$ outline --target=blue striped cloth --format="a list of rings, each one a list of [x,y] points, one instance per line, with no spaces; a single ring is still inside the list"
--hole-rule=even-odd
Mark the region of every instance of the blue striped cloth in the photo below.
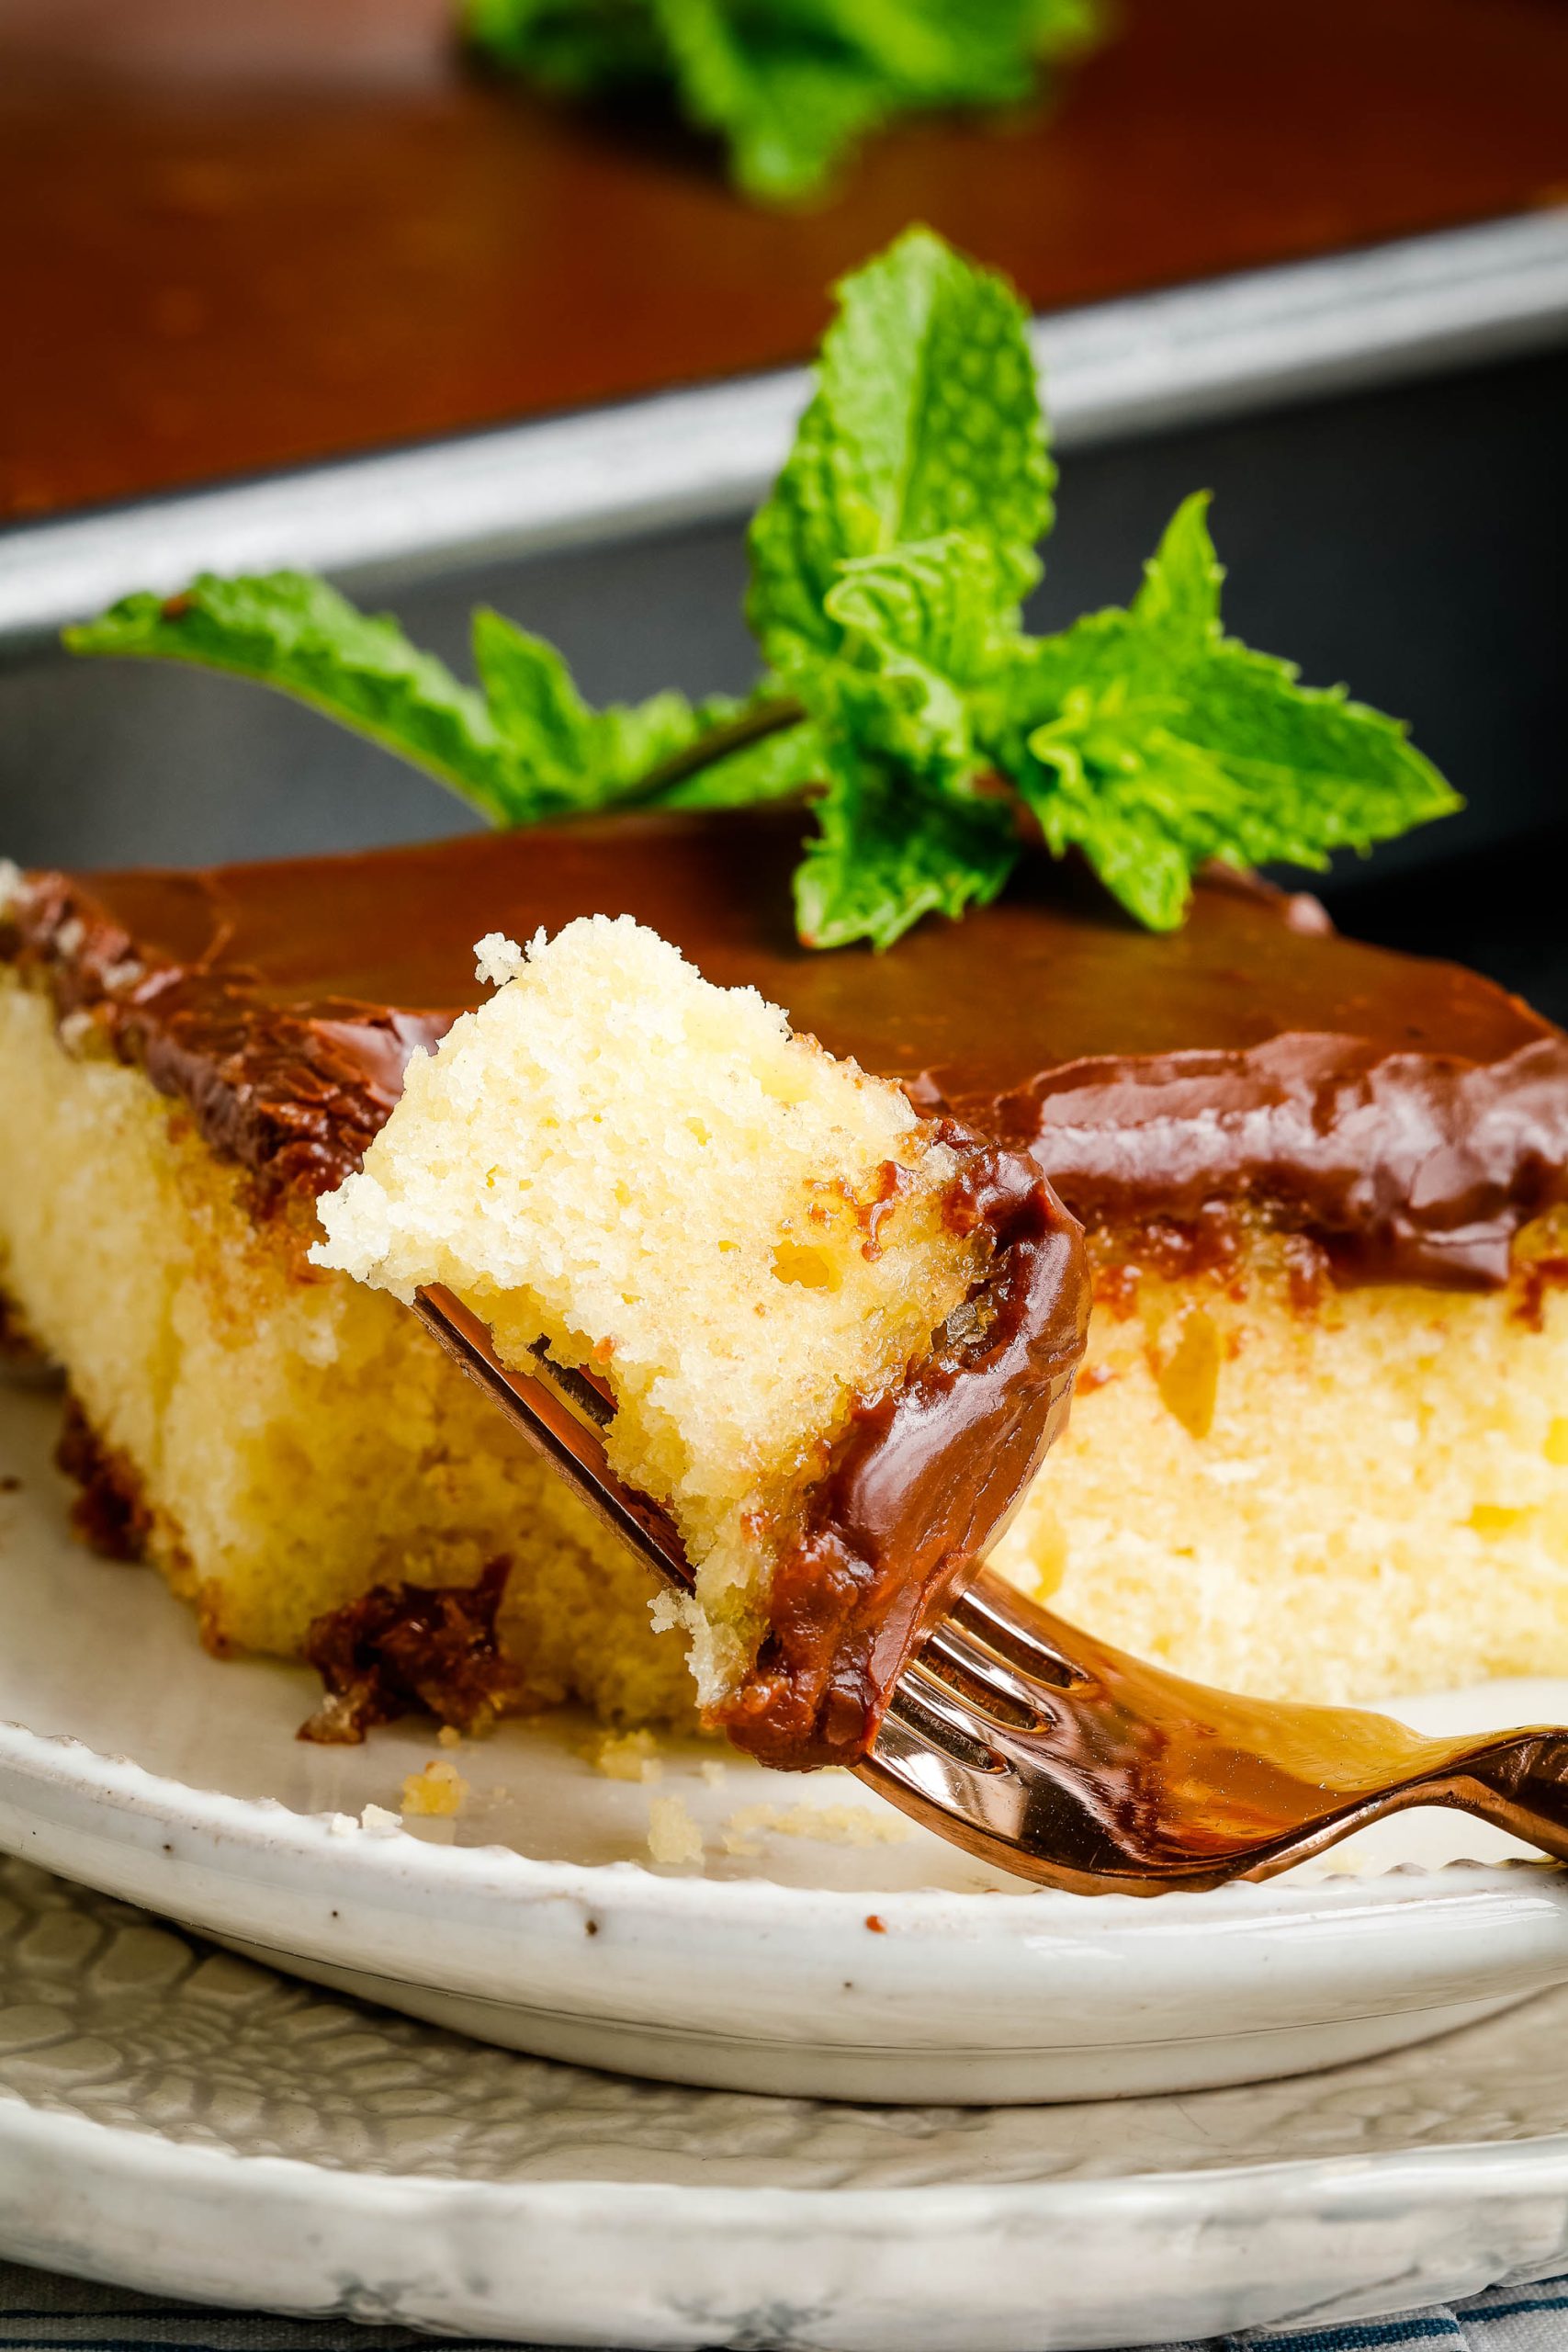
[[[303,2321],[197,2308],[0,2262],[0,2346],[4,2352],[46,2352],[65,2346],[76,2352],[431,2352],[432,2338],[400,2328],[370,2327],[338,2320]],[[1436,2305],[1405,2315],[1307,2329],[1260,2330],[1211,2340],[1208,2346],[1187,2342],[1158,2346],[1158,2352],[1223,2352],[1223,2346],[1267,2346],[1267,2352],[1404,2352],[1404,2347],[1451,2346],[1453,2352],[1568,2352],[1568,2278],[1514,2288],[1499,2288],[1454,2306]],[[478,2352],[502,2352],[494,2345]]]

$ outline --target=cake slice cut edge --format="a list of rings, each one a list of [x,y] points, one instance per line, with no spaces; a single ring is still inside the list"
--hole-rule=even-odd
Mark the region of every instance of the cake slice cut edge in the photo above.
[[[356,1172],[317,1204],[325,1237],[310,1259],[408,1300],[438,1284],[486,1321],[502,1362],[529,1370],[536,1348],[604,1382],[615,1405],[604,1442],[613,1469],[671,1515],[695,1575],[693,1595],[660,1603],[660,1619],[684,1625],[702,1707],[768,1761],[805,1766],[863,1753],[897,1670],[935,1599],[969,1567],[1031,1479],[1065,1415],[1088,1312],[1080,1236],[1033,1166],[943,1120],[921,1119],[899,1087],[829,1055],[750,988],[715,988],[667,942],[629,919],[592,915],[521,949],[495,934],[479,944],[479,972],[497,992],[408,1067],[401,1098]]]
[[[473,939],[492,923],[525,940],[597,909],[627,909],[720,980],[751,982],[829,1048],[907,1087],[919,1109],[1025,1148],[1088,1229],[1098,1297],[1070,1422],[990,1564],[1103,1638],[1199,1679],[1262,1695],[1346,1702],[1568,1668],[1568,1037],[1479,975],[1359,944],[1262,888],[1201,876],[1183,933],[1134,935],[1043,864],[964,923],[926,922],[885,957],[796,951],[784,917],[804,816],[787,811],[634,815],[355,854],[191,871],[27,875],[0,923],[0,1295],[34,1344],[63,1366],[95,1446],[76,1453],[219,1650],[301,1657],[312,1622],[409,1590],[474,1591],[493,1558],[511,1560],[495,1632],[536,1705],[580,1701],[610,1726],[691,1724],[695,1693],[680,1643],[649,1631],[651,1580],[391,1297],[308,1264],[317,1196],[355,1166],[399,1093],[405,1054],[475,1005]],[[422,1674],[418,1697],[440,1713],[461,1701]]]

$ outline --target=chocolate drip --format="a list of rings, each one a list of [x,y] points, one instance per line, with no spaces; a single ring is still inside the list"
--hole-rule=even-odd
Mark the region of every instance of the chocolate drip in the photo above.
[[[719,1716],[731,1739],[769,1765],[793,1770],[857,1762],[869,1749],[897,1680],[921,1635],[981,1563],[1066,1419],[1073,1376],[1085,1348],[1089,1300],[1081,1234],[1031,1161],[950,1128],[944,1138],[967,1155],[945,1208],[955,1231],[989,1230],[997,1251],[987,1277],[896,1391],[858,1405],[826,1474],[806,1495],[798,1529],[773,1574],[767,1634],[756,1665]]]
[[[915,1102],[1032,1157],[1076,1216],[1101,1228],[1254,1209],[1321,1246],[1339,1280],[1500,1284],[1518,1227],[1568,1192],[1568,1037],[1500,989],[1456,966],[1383,952],[1335,936],[1315,904],[1219,875],[1201,882],[1184,931],[1156,937],[1123,922],[1083,877],[1031,856],[1002,899],[957,924],[930,919],[888,954],[804,951],[791,932],[788,882],[805,819],[784,809],[630,817],[358,855],[181,873],[35,877],[13,914],[11,953],[47,973],[62,1010],[87,1006],[160,1087],[189,1102],[210,1142],[271,1185],[321,1192],[356,1164],[396,1098],[408,1056],[481,997],[472,975],[472,942],[493,928],[522,939],[590,911],[629,912],[673,940],[718,985],[754,984],[830,1050],[905,1084]]]
[[[470,1587],[427,1588],[410,1583],[377,1586],[312,1622],[306,1637],[305,1657],[321,1675],[326,1694],[321,1708],[299,1729],[299,1737],[316,1744],[359,1744],[370,1728],[421,1710],[466,1734],[489,1727],[500,1714],[520,1711],[530,1702],[525,1677],[502,1650],[496,1625],[512,1564],[502,1556],[491,1562]]]

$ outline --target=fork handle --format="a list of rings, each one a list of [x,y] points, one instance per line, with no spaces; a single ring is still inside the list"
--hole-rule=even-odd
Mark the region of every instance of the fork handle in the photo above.
[[[1530,1729],[1465,1744],[1444,1771],[1392,1797],[1379,1811],[1390,1813],[1421,1804],[1442,1804],[1481,1818],[1561,1860],[1568,1861],[1568,1734],[1554,1729]]]

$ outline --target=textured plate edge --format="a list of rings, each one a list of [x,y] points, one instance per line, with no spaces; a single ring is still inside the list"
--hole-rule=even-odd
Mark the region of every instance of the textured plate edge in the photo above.
[[[731,1912],[783,1913],[791,1926],[819,1910],[835,1924],[862,1926],[870,1903],[886,1927],[947,1931],[972,1944],[976,1927],[996,1917],[1040,1937],[1066,1919],[1110,1937],[1156,1916],[1156,1905],[1127,1895],[1082,1897],[1039,1887],[1007,1893],[1005,1916],[996,1895],[937,1889],[846,1890],[800,1887],[767,1879],[724,1880],[662,1873],[629,1860],[590,1863],[540,1860],[504,1846],[438,1845],[412,1836],[334,1835],[327,1814],[300,1814],[276,1799],[240,1797],[196,1787],[64,1736],[42,1734],[12,1721],[0,1721],[0,1806],[7,1802],[6,1775],[150,1828],[174,1823],[281,1860],[307,1863],[328,1856],[336,1866],[389,1884],[406,1875],[405,1863],[446,1889],[504,1876],[506,1895],[591,1904],[627,1894],[644,1910],[680,1921],[719,1892]],[[1568,1925],[1568,1870],[1524,1858],[1495,1862],[1460,1860],[1428,1868],[1404,1862],[1376,1874],[1258,1884],[1243,1882],[1201,1894],[1177,1891],[1157,1900],[1161,1928],[1204,1932],[1234,1917],[1249,1926],[1307,1910],[1346,1912],[1410,1907],[1429,1899],[1435,1883],[1457,1899],[1493,1896],[1502,1905],[1527,1896]]]
[[[110,1766],[77,1743],[10,1734],[55,1770],[19,1808],[0,1729],[0,1846],[61,1874],[184,1922],[199,1933],[278,1950],[280,1918],[293,1956],[353,1970],[367,1964],[414,1986],[653,2031],[697,2027],[706,2039],[751,2030],[760,2004],[773,2022],[769,2046],[808,2055],[819,2043],[879,2057],[890,2037],[905,2049],[946,2049],[953,1956],[961,1956],[974,2015],[996,2020],[995,2044],[1019,2053],[1018,2017],[1049,2016],[1058,2030],[1031,2062],[1112,2041],[1149,2053],[1213,2040],[1190,2023],[1183,1985],[1223,1982],[1231,2021],[1265,2032],[1297,2029],[1305,1997],[1319,2026],[1410,2017],[1472,2002],[1525,1998],[1568,1976],[1568,1885],[1515,1867],[1476,1864],[1416,1878],[1317,1885],[1283,1907],[1278,1888],[1168,1899],[1158,1906],[1024,1894],[1005,1902],[948,1893],[876,1896],[884,1933],[867,1938],[866,1895],[749,1883],[714,1882],[661,1878],[631,1866],[532,1863],[506,1849],[434,1847],[413,1838],[333,1838],[323,1818],[161,1781],[136,1765]],[[1454,1933],[1432,1934],[1433,1879],[1453,1906]],[[694,1928],[714,1962],[694,1979],[689,1963]],[[820,2082],[747,2084],[735,2073],[730,2086],[822,2088]],[[611,1930],[584,1939],[591,1916]],[[74,1768],[75,1785],[61,1784],[62,1761]]]
[[[854,2352],[946,2352],[960,2326],[967,2352],[1061,2352],[1274,2324],[1371,2317],[1544,2272],[1568,2247],[1568,2132],[1531,2139],[1083,2181],[833,2190],[562,2180],[478,2183],[411,2174],[370,2175],[193,2144],[0,2099],[0,2247],[9,2256],[156,2293],[466,2333],[500,2332],[522,2342],[693,2347],[737,2339]],[[1146,2278],[1101,2296],[1092,2278],[1099,2232],[1108,2245],[1138,2246]],[[1274,2223],[1288,2246],[1263,2290],[1246,2272],[1260,2231]],[[1305,2284],[1314,2254],[1335,2262],[1338,2284],[1329,2296]],[[890,2294],[874,2267],[886,2257],[915,2259]],[[760,2277],[715,2279],[739,2247]],[[243,2220],[218,2261],[212,2222]],[[595,2238],[615,2245],[620,2265],[588,2262]],[[812,2257],[840,2278],[813,2291]]]
[[[426,571],[725,519],[752,505],[781,459],[808,386],[800,368],[654,395],[639,401],[0,531],[0,641],[34,639],[137,587],[174,590],[203,568],[228,571],[296,565],[350,575]],[[1568,209],[1548,209],[1055,313],[1033,326],[1059,447],[1089,445],[1551,345],[1568,332]]]

